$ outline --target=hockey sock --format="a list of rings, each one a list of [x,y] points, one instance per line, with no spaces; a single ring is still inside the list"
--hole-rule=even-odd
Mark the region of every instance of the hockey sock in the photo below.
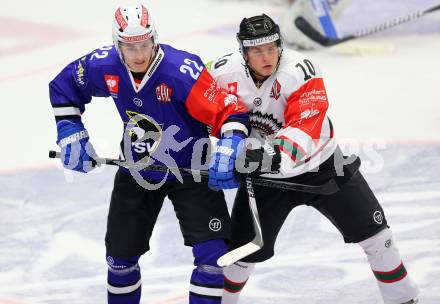
[[[223,269],[217,265],[217,259],[225,253],[227,252],[227,247],[226,242],[222,239],[216,239],[198,243],[193,246],[194,264],[196,267],[192,272],[190,288],[189,301],[190,304],[220,304],[221,300],[223,285]]]
[[[417,297],[418,289],[414,282],[410,279],[404,266],[400,255],[397,248],[394,243],[393,237],[390,229],[384,229],[375,235],[359,243],[359,244],[364,250],[366,254],[372,270],[377,280],[380,291],[385,304],[395,304],[404,303]]]
[[[107,255],[108,271],[108,304],[139,304],[141,295],[141,278],[140,269],[138,263],[139,257],[135,257],[128,259],[123,259]]]
[[[255,268],[255,263],[237,262],[229,266],[224,269],[224,287],[223,291],[222,304],[234,304],[238,303],[239,296],[242,289],[246,283],[249,277],[251,272]]]

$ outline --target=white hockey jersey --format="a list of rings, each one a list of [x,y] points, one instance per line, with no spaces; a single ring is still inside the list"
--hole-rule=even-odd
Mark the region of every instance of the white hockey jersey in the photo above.
[[[329,105],[326,92],[320,70],[307,58],[300,53],[292,50],[284,50],[277,71],[264,81],[260,88],[256,86],[240,53],[226,55],[206,65],[218,84],[240,97],[249,110],[252,131],[250,137],[256,138],[261,142],[268,141],[279,146],[282,160],[280,174],[266,174],[265,177],[278,178],[284,178],[296,176],[314,169],[331,156],[336,148],[333,138],[333,129],[330,119],[325,115]]]

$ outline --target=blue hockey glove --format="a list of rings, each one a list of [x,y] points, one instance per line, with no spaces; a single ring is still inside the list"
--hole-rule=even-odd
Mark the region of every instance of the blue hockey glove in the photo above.
[[[64,120],[57,123],[58,136],[57,143],[61,149],[61,160],[65,168],[84,173],[88,172],[94,169],[96,162],[94,159],[97,155],[91,143],[89,143],[89,138],[88,133],[81,121],[75,122]]]
[[[215,150],[210,163],[209,174],[209,179],[208,186],[212,189],[216,190],[225,189],[231,189],[239,187],[240,183],[236,180],[235,173],[235,161],[238,155],[242,153],[244,145],[244,140],[245,136],[242,132],[237,132],[232,135],[227,137],[223,137],[216,143]]]

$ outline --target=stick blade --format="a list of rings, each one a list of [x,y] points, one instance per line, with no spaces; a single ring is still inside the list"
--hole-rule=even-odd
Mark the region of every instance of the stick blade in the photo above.
[[[217,264],[221,267],[225,267],[230,265],[251,254],[262,248],[258,245],[251,242],[250,242],[227,253],[222,256],[218,259]]]

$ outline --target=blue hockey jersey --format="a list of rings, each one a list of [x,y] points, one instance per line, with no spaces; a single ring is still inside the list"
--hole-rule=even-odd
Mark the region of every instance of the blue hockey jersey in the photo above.
[[[65,120],[79,120],[85,109],[85,105],[91,101],[93,96],[100,97],[112,97],[124,125],[124,134],[121,143],[124,158],[130,161],[147,161],[153,159],[155,164],[165,164],[169,166],[190,167],[194,157],[202,158],[200,140],[208,138],[207,125],[211,130],[211,134],[215,136],[230,130],[239,130],[247,132],[247,110],[237,98],[218,86],[206,69],[198,56],[161,43],[158,47],[157,53],[141,82],[137,83],[120,57],[114,46],[102,47],[69,64],[49,84],[50,98],[56,121]],[[162,180],[164,173],[141,170],[141,174],[144,179],[153,181]]]

